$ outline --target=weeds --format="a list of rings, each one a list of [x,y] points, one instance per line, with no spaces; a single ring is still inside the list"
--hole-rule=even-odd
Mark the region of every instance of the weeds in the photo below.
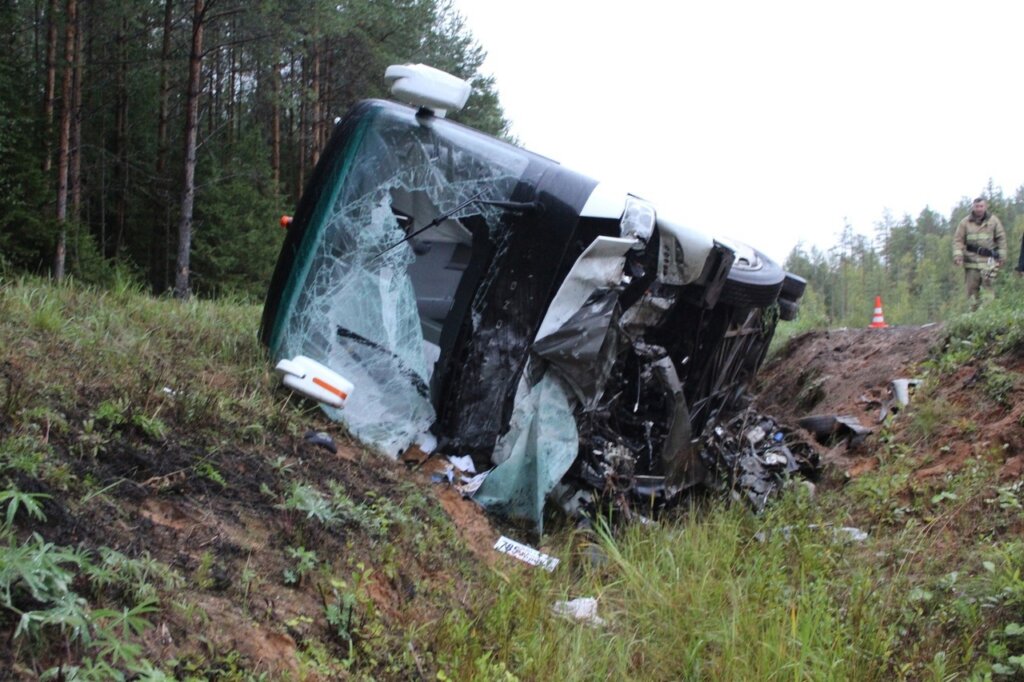
[[[1005,408],[1013,407],[1010,395],[1017,383],[1017,375],[1004,369],[994,362],[989,361],[984,365],[983,374],[983,391],[989,399]]]
[[[151,625],[146,616],[156,611],[156,600],[146,599],[120,609],[90,607],[87,601],[71,589],[79,574],[91,580],[95,590],[113,582],[109,566],[91,563],[86,553],[57,546],[34,533],[26,542],[17,543],[8,523],[0,531],[0,608],[18,617],[13,639],[18,646],[38,647],[40,651],[65,652],[62,663],[42,675],[66,674],[55,671],[74,670],[75,679],[107,679],[122,678],[121,670],[136,671],[143,665],[142,646],[135,640]]]
[[[318,563],[317,555],[315,551],[307,550],[303,547],[287,547],[286,553],[293,563],[284,570],[284,584],[291,586],[298,586],[302,584],[303,580],[309,573],[315,569]]]
[[[0,506],[6,506],[3,527],[6,530],[11,528],[19,511],[24,510],[25,514],[37,520],[46,520],[41,506],[40,501],[51,496],[37,493],[25,493],[15,489],[0,490]]]

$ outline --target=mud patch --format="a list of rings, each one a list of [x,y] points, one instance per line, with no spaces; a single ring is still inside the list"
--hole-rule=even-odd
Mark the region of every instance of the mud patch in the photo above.
[[[874,425],[878,420],[880,403],[885,401],[888,383],[895,378],[913,378],[917,371],[917,365],[928,357],[929,350],[939,342],[942,332],[940,324],[921,327],[892,327],[884,329],[844,329],[806,333],[791,339],[784,350],[760,370],[754,392],[758,409],[792,423],[810,413],[855,415],[866,425]]]
[[[499,534],[493,527],[481,507],[472,501],[463,498],[458,491],[450,487],[435,486],[435,493],[442,507],[474,556],[483,561],[488,565],[494,565],[498,557],[493,548]]]

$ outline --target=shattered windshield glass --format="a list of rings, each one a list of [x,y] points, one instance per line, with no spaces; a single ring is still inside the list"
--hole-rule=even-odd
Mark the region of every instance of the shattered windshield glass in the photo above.
[[[325,408],[331,418],[343,421],[353,434],[394,458],[436,419],[429,392],[431,372],[441,352],[440,337],[446,325],[462,323],[449,318],[456,291],[476,246],[493,239],[505,220],[506,210],[490,202],[508,201],[527,165],[527,155],[468,130],[435,118],[420,122],[409,110],[371,109],[368,120],[350,140],[345,171],[333,175],[302,246],[308,256],[295,268],[292,301],[286,301],[275,357],[310,356],[353,381],[357,397],[345,409]]]

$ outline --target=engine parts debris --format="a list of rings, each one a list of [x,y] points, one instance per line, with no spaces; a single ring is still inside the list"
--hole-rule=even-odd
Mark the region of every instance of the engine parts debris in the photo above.
[[[819,474],[819,458],[817,452],[790,429],[780,424],[774,418],[758,414],[750,408],[722,424],[712,426],[701,440],[701,458],[708,472],[706,483],[708,487],[730,492],[734,497],[745,499],[755,511],[762,511],[769,499],[780,491],[790,477],[798,473],[811,479]]]

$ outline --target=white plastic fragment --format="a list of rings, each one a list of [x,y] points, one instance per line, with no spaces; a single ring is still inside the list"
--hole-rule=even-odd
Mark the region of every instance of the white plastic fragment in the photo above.
[[[339,374],[318,362],[300,354],[291,360],[281,359],[274,369],[282,374],[282,382],[286,387],[311,399],[338,408],[343,408],[355,386]]]
[[[900,378],[892,380],[891,385],[891,390],[896,401],[902,406],[907,406],[910,401],[910,388],[915,387],[920,383],[921,380]]]
[[[454,467],[460,471],[473,474],[477,473],[472,457],[468,454],[463,456],[449,456],[448,460]]]
[[[839,527],[834,530],[835,536],[840,536],[845,535],[848,540],[855,542],[862,542],[868,539],[868,533],[860,529],[853,527]]]
[[[523,562],[534,566],[538,566],[550,572],[556,568],[560,560],[542,553],[535,549],[506,537],[502,535],[495,544],[494,549],[498,551],[509,555]]]
[[[766,434],[763,428],[758,425],[746,432],[745,436],[751,445],[755,445],[765,438]]]
[[[860,529],[853,527],[832,527],[829,523],[823,527],[831,529],[833,540],[838,541],[861,542],[866,541],[869,537],[868,533]],[[767,541],[771,532],[780,532],[784,539],[789,539],[794,529],[794,526],[785,526],[771,531],[760,531],[754,534],[754,539],[762,543]],[[817,524],[810,524],[805,527],[812,530],[823,528]]]
[[[462,483],[456,484],[456,489],[465,497],[470,497],[477,491],[492,470],[489,470],[468,478],[462,477]]]
[[[561,601],[555,602],[552,606],[552,611],[557,615],[595,627],[604,625],[606,621],[597,615],[597,602],[596,598],[590,597],[583,597],[567,601]]]
[[[428,432],[424,432],[418,436],[413,442],[423,453],[429,455],[436,449],[438,443],[436,436]]]

